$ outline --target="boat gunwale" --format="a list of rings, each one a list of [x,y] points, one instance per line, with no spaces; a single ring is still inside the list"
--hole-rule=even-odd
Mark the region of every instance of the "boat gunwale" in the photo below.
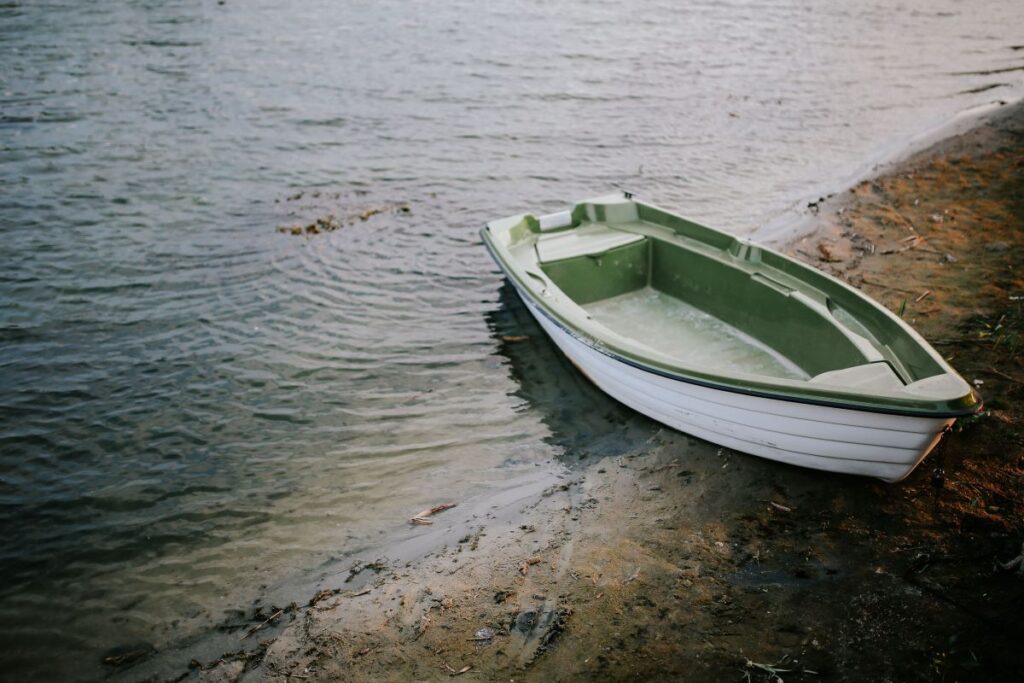
[[[534,303],[536,308],[557,326],[582,343],[608,357],[635,368],[666,378],[717,390],[755,397],[841,409],[914,417],[955,418],[977,414],[983,406],[976,392],[968,386],[968,394],[950,400],[888,396],[871,396],[823,386],[792,388],[778,382],[745,381],[749,386],[687,374],[684,368],[670,370],[626,356],[600,344],[595,344],[589,337],[555,315],[541,299],[535,296],[509,264],[499,255],[498,245],[492,242],[490,224],[486,224],[480,231],[483,242],[497,265],[517,290],[520,297]],[[824,273],[811,271],[829,278],[876,306],[875,302],[861,292]],[[931,353],[937,355],[927,342],[911,328],[902,323]],[[944,373],[959,375],[939,356]],[[955,404],[973,401],[971,405],[960,408]],[[789,260],[793,259],[769,249],[773,253]]]

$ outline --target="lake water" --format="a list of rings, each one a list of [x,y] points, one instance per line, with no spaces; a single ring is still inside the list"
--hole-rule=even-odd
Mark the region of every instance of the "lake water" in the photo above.
[[[103,653],[143,642],[165,651],[223,628],[267,592],[420,532],[407,526],[408,515],[438,502],[482,499],[538,472],[556,475],[584,449],[611,452],[656,429],[582,383],[527,320],[478,241],[477,229],[489,219],[526,210],[562,210],[570,201],[627,187],[649,201],[747,235],[924,129],[970,107],[1019,96],[1022,88],[1024,5],[1017,0],[830,3],[818,9],[796,0],[715,2],[413,2],[102,1],[0,3],[0,529],[0,678],[65,680],[101,678]],[[320,218],[336,230],[307,235],[302,227]]]

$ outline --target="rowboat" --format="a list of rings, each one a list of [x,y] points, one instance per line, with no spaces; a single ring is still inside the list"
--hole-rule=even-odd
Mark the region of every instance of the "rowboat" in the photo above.
[[[573,364],[604,392],[626,405],[672,428],[738,451],[808,468],[876,477],[891,482],[902,480],[926,457],[958,418],[981,410],[980,398],[928,343],[897,315],[843,282],[773,250],[691,221],[623,194],[582,201],[565,211],[547,215],[522,214],[488,223],[481,232],[484,243],[541,327]]]

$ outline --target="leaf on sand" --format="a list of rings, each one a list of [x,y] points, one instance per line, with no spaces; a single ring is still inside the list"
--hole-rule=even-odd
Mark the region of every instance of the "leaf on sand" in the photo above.
[[[832,263],[839,262],[843,260],[835,255],[831,246],[820,242],[817,247],[819,254],[819,259],[825,262]]]
[[[544,560],[540,557],[535,556],[530,558],[523,562],[520,568],[520,571],[523,576],[527,575],[529,566],[542,562]]]

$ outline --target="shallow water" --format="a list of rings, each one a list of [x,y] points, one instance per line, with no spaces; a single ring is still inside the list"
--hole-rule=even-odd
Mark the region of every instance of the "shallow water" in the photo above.
[[[967,107],[1021,92],[1020,2],[871,2],[812,11],[802,3],[581,3],[215,2],[0,3],[0,255],[0,531],[0,672],[14,678],[96,678],[108,648],[142,641],[163,648],[199,636],[290,577],[368,554],[383,543],[412,533],[404,518],[429,504],[483,494],[537,467],[560,468],[578,443],[609,450],[653,425],[594,395],[538,338],[512,346],[498,339],[520,329],[475,231],[488,219],[528,209],[560,210],[571,200],[622,188],[711,224],[748,235],[818,187],[855,171],[864,159]],[[330,212],[351,225],[307,238],[278,232],[277,226],[307,223]],[[552,374],[547,384],[521,374],[533,366]],[[629,422],[628,430],[600,428],[607,419]]]

